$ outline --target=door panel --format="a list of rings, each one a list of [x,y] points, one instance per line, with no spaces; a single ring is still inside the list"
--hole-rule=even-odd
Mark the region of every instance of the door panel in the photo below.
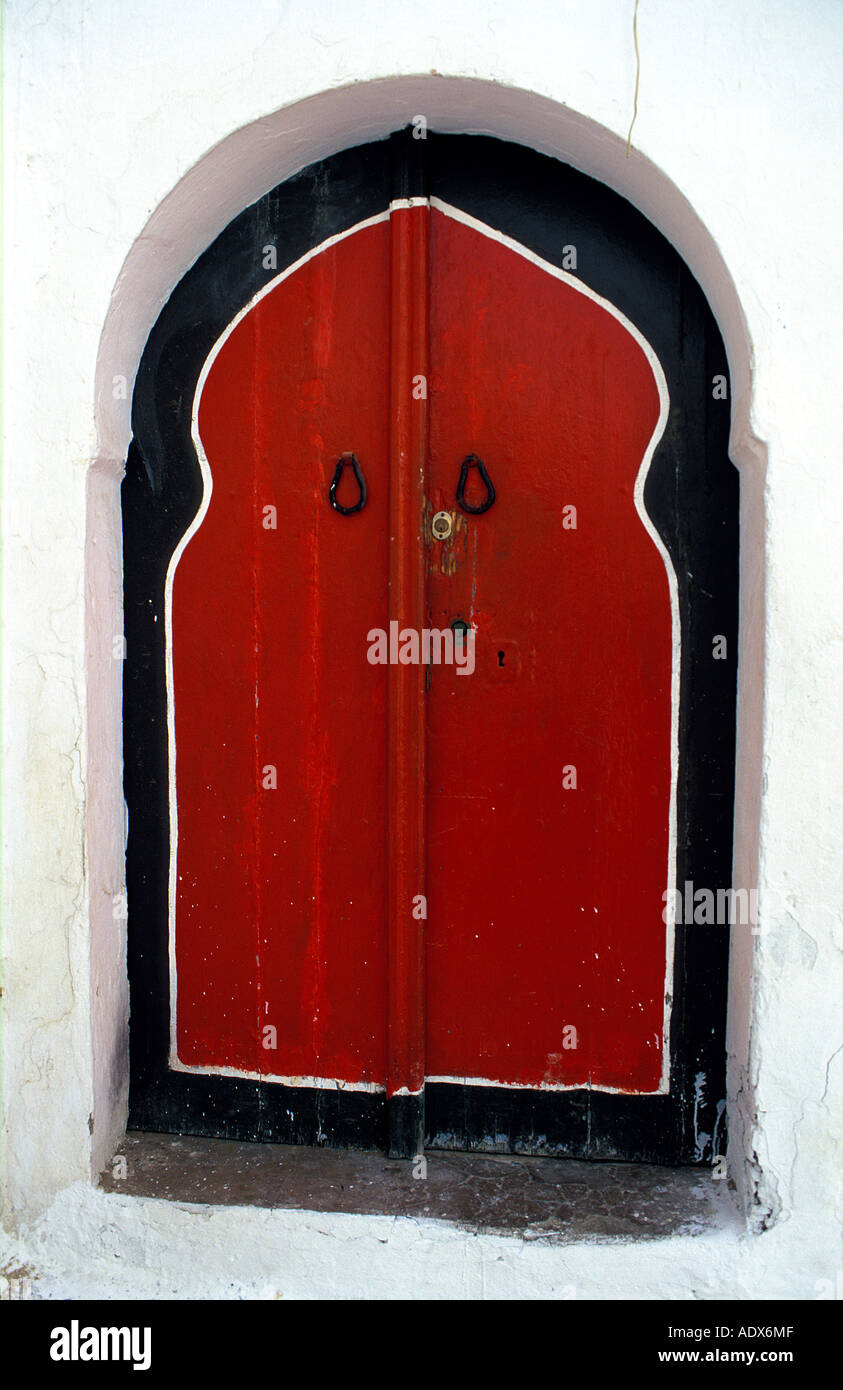
[[[452,506],[460,461],[472,452],[484,459],[498,496],[487,513],[465,516],[452,566],[432,565],[428,581],[431,626],[447,626],[458,618],[476,624],[476,671],[470,676],[443,665],[432,668],[429,696],[428,927],[428,1076],[540,1087],[586,1085],[655,1092],[662,1082],[666,952],[663,894],[668,881],[671,768],[672,615],[666,564],[635,505],[636,481],[661,420],[661,399],[653,365],[626,325],[580,288],[485,232],[434,209],[432,216],[430,479],[434,507]],[[566,529],[564,508],[576,507],[576,529]]]
[[[389,294],[388,225],[382,220],[322,250],[263,294],[220,345],[200,392],[196,436],[206,456],[210,504],[175,568],[173,591],[174,694],[178,831],[175,927],[179,1062],[292,1078],[329,1078],[383,1085],[385,1074],[385,682],[383,670],[367,666],[362,633],[384,621],[386,597]],[[326,463],[353,449],[360,458],[369,492],[366,508],[345,519],[327,506]],[[353,506],[356,492],[345,469],[337,495]]]

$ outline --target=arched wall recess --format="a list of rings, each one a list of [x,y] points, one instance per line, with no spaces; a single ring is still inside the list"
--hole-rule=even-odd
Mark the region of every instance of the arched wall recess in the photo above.
[[[684,1098],[680,1105],[681,1115],[676,1111],[671,1122],[671,1139],[660,1149],[646,1138],[647,1133],[652,1127],[652,1120],[644,1123],[643,1140],[640,1133],[628,1146],[613,1144],[611,1139],[601,1139],[596,1131],[600,1128],[594,1124],[595,1108],[612,1101],[602,1101],[598,1092],[589,1092],[586,1104],[581,1104],[579,1115],[587,1117],[586,1124],[590,1134],[590,1148],[578,1137],[550,1141],[547,1147],[558,1152],[592,1152],[599,1155],[622,1151],[626,1156],[676,1158],[684,1159],[705,1158],[709,1156],[711,1138],[714,1132],[714,1115],[713,1110],[711,1124],[705,1118],[705,1105],[722,1098],[723,1091],[722,1084],[718,1091],[715,1085],[716,1096],[712,1094],[711,1081],[717,1071],[717,1062],[712,1060],[707,1061],[705,1066],[700,1065],[699,1055],[695,1064],[692,1058],[693,1046],[679,1066],[683,1076],[674,1078],[673,1089],[670,1093],[676,1100],[681,1093]],[[490,211],[488,204],[489,197],[495,198],[494,190],[490,193],[494,180],[489,181],[485,190],[480,188],[479,173],[475,188],[468,196],[471,204],[468,214],[488,226],[496,227],[507,236],[510,232],[518,233],[510,238],[529,249],[540,259],[552,265],[555,257],[557,264],[560,258],[558,253],[561,248],[541,244],[540,226],[545,210],[539,205],[542,198],[547,199],[546,185],[538,200],[534,200],[532,209],[528,208],[526,220],[522,209],[521,220],[509,230],[500,228],[500,215],[494,215],[497,209]],[[720,833],[719,847],[712,851],[713,857],[701,872],[693,868],[692,857],[680,867],[677,877],[680,883],[697,875],[696,882],[709,881],[718,886],[726,884],[730,881],[729,850],[728,841],[723,838],[721,825],[721,832],[715,832],[715,840]],[[699,407],[709,414],[705,428],[719,432],[716,446],[723,464],[729,473],[729,467],[726,463],[728,434],[728,406],[717,414],[700,396]],[[510,172],[516,175],[521,171],[520,177],[525,177],[524,170],[532,165],[531,171],[526,179],[535,189],[543,186],[543,180],[537,173],[547,161],[542,160],[538,155],[523,149],[514,153]],[[441,170],[438,176],[442,182],[439,189],[440,194],[447,194],[455,203],[465,199],[465,189],[454,191],[448,188],[448,157],[445,151],[450,148],[456,152],[461,142],[457,140],[450,142],[439,142],[444,157],[440,160]],[[721,607],[722,620],[714,623],[714,628],[718,631],[726,630],[729,641],[734,651],[736,645],[734,641],[735,629],[734,621],[735,615],[734,607],[729,614]],[[705,370],[710,380],[715,368],[721,368],[727,372],[725,357],[721,349],[714,346],[714,359],[705,362]],[[443,1096],[442,1102],[443,1106],[441,1123],[437,1126],[440,1140],[454,1128]],[[488,1118],[478,1114],[474,1128],[469,1136],[470,1142],[475,1143],[482,1142],[484,1125],[488,1128]],[[722,719],[712,721],[717,728],[712,728],[711,733],[714,740],[725,737],[727,744],[730,732],[729,722]],[[578,248],[577,278],[581,279],[583,284],[588,284],[588,274],[583,268],[582,256],[584,248],[588,252],[581,233]],[[596,192],[597,199],[606,198],[608,206],[620,202],[605,189],[596,188],[592,185],[589,195],[590,201]],[[155,466],[154,447],[147,446],[147,459],[149,471],[144,470],[144,476],[149,480],[150,476],[154,477]],[[610,293],[605,297],[616,303],[624,300],[624,291],[616,285],[609,284]],[[577,1113],[577,1100],[582,1101],[582,1096],[574,1097],[569,1096],[567,1100],[570,1105],[566,1122],[570,1131],[571,1117]],[[583,187],[588,182],[569,172],[564,175],[568,180],[567,188],[569,193],[571,189],[577,186]],[[692,794],[686,778],[684,782],[680,776],[679,798]],[[650,506],[653,513],[658,511],[655,485],[651,483],[652,500]],[[264,1117],[260,1123],[265,1124],[266,1107],[258,1096],[257,1111]],[[127,679],[132,680],[131,648],[134,644],[130,634],[130,658],[127,668]],[[482,147],[492,149],[489,141],[478,141],[472,146],[476,151]],[[704,945],[700,938],[699,946],[704,955],[713,944],[710,938]],[[269,1137],[291,1137],[288,1132],[276,1131],[272,1132],[270,1126]],[[713,574],[712,579],[714,589],[706,585],[709,595],[717,592],[718,579]],[[140,478],[140,473],[133,479],[130,469],[130,477],[127,481],[127,486],[130,490]],[[489,165],[500,160],[500,150],[496,149],[493,156],[489,157]],[[728,608],[734,597],[733,592],[730,598],[721,593],[720,597]],[[634,310],[630,314],[630,319],[634,324],[642,315]],[[714,755],[714,760],[723,762],[722,747]],[[602,275],[608,273],[611,280],[611,268],[607,263],[602,268]],[[703,622],[698,609],[695,617],[702,623],[701,630],[708,621],[707,616]],[[726,540],[726,551],[736,543],[733,531],[732,541]],[[636,215],[630,210],[633,226],[638,220],[642,226],[644,219],[636,219]],[[523,98],[523,94],[506,94],[515,101]],[[691,605],[686,603],[686,620],[690,620]],[[464,184],[464,160],[458,180]],[[436,137],[433,136],[428,148],[432,150],[436,147]],[[658,453],[654,464],[653,475],[655,479],[658,460]],[[496,178],[506,180],[499,167]],[[270,208],[271,200],[264,200],[264,209]],[[475,84],[452,84],[458,87],[471,87]],[[254,247],[250,245],[249,254],[254,260]],[[702,1074],[705,1080],[701,1089],[699,1079]],[[670,436],[669,426],[665,442],[669,444]],[[620,1104],[634,1104],[621,1098]],[[139,380],[138,387],[143,391],[143,380]],[[236,1132],[237,1126],[236,1121],[230,1132]],[[728,528],[728,518],[724,518],[724,527]],[[734,665],[730,664],[731,675],[734,676]],[[335,156],[335,163],[340,160],[345,156]],[[460,122],[464,129],[468,122],[464,120]],[[688,285],[692,287],[693,281],[688,276]],[[670,543],[666,538],[665,544],[670,551]],[[716,335],[710,340],[716,345]],[[662,459],[666,455],[662,444]],[[674,546],[680,542],[674,536]],[[537,1133],[534,1123],[531,1133]],[[113,359],[109,364],[105,356],[106,365],[113,365]],[[112,429],[113,425],[106,424],[106,429]],[[690,948],[693,953],[696,944],[692,944]],[[600,258],[592,255],[592,262]],[[660,1100],[654,1099],[652,1104],[658,1104]],[[705,1086],[709,1087],[708,1094],[705,1094]],[[387,195],[395,191],[386,189]],[[308,1134],[302,1133],[301,1137],[307,1138]],[[348,210],[344,210],[342,216],[346,216]],[[532,228],[528,225],[532,216]],[[644,1098],[635,1098],[638,1103]],[[443,88],[449,84],[438,84]],[[719,794],[724,795],[722,786]],[[259,1089],[262,1083],[255,1083]],[[697,933],[701,938],[705,933]],[[596,239],[594,246],[600,244]],[[324,1103],[324,1096],[319,1103]],[[727,753],[725,762],[729,761]],[[604,289],[608,287],[604,281]],[[445,197],[439,200],[445,202]],[[677,571],[682,567],[676,566]],[[147,1113],[147,1122],[150,1117]],[[567,239],[562,243],[567,244]]]

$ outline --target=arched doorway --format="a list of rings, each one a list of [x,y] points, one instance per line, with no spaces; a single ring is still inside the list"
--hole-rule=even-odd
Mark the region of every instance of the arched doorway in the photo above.
[[[137,377],[124,500],[126,663],[124,689],[132,1042],[132,1123],[145,1127],[291,1141],[363,1144],[415,1153],[423,1125],[430,1145],[677,1161],[709,1159],[722,1108],[727,927],[675,926],[664,899],[678,883],[729,884],[734,763],[734,660],[714,660],[715,636],[734,654],[737,619],[737,476],[727,457],[729,402],[711,381],[728,375],[721,341],[700,289],[672,247],[623,198],[558,162],[495,139],[407,134],[335,155],[282,184],[235,219],[179,283],[150,335]],[[369,633],[473,631],[473,667],[367,659]],[[353,453],[366,484],[365,505],[348,515],[331,505],[338,462]],[[343,507],[364,501],[348,463],[333,497]]]

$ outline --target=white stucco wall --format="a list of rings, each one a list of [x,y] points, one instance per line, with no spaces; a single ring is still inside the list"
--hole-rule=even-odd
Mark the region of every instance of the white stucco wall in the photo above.
[[[624,158],[635,82],[631,0],[426,0],[296,0],[239,7],[218,1],[10,0],[4,18],[3,832],[5,849],[2,1188],[10,1251],[31,1261],[51,1293],[240,1292],[418,1296],[534,1296],[575,1283],[580,1296],[624,1296],[632,1284],[645,1296],[812,1296],[839,1272],[840,970],[839,733],[841,556],[840,152],[843,9],[831,0],[640,0],[640,91],[631,158]],[[524,1247],[518,1240],[477,1239],[435,1223],[175,1207],[95,1192],[89,1178],[115,1149],[125,1111],[125,942],[112,897],[120,892],[123,831],[119,760],[119,663],[111,659],[111,635],[120,631],[117,487],[128,434],[128,404],[112,400],[112,375],[132,377],[147,330],[182,271],[238,209],[304,162],[401,125],[420,111],[439,129],[486,131],[537,145],[614,184],[671,236],[703,284],[725,334],[734,379],[733,457],[742,469],[742,614],[735,884],[760,887],[762,932],[735,932],[730,1009],[731,1171],[749,1221],[728,1214],[712,1234],[634,1246]]]

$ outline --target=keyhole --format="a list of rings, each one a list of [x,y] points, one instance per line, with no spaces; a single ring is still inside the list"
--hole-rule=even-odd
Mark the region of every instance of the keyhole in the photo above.
[[[505,653],[499,650],[497,654],[499,667],[503,667],[504,663],[504,659]]]

